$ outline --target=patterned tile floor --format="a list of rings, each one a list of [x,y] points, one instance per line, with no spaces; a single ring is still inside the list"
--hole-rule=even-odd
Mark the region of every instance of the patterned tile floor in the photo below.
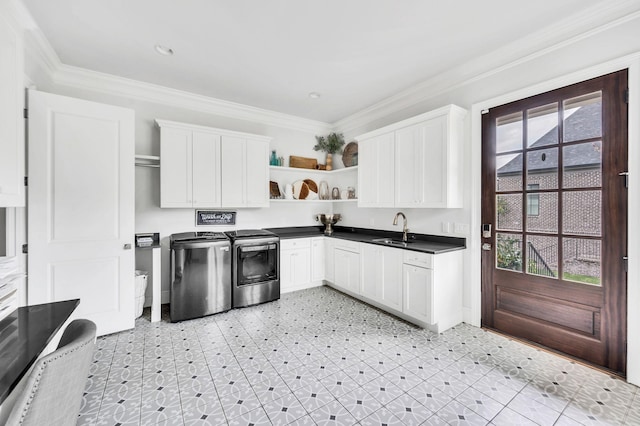
[[[151,323],[145,315],[136,321],[136,329],[99,338],[77,425],[226,425],[315,425],[417,425],[468,424],[521,425],[640,424],[640,391],[634,386],[584,366],[481,329],[463,324],[438,335],[415,327],[325,286],[284,295],[279,301],[180,323]]]

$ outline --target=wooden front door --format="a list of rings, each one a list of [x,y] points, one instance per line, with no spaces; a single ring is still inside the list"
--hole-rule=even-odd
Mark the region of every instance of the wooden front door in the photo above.
[[[622,374],[626,368],[626,305],[627,194],[626,183],[627,159],[627,71],[624,70],[491,109],[483,115],[482,180],[482,322],[484,326],[548,347]]]

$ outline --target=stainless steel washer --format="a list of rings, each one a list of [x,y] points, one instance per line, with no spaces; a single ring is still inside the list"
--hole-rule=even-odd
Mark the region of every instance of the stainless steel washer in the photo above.
[[[230,241],[224,233],[206,232],[188,232],[170,235],[171,259],[170,318],[172,322],[196,318],[229,310],[232,306],[231,279],[231,262]]]

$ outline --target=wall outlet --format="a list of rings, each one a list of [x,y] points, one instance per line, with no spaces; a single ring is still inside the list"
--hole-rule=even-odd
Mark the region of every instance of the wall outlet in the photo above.
[[[454,232],[458,234],[468,235],[470,227],[469,224],[461,223],[455,223]]]
[[[442,222],[442,232],[447,233],[451,233],[452,231],[452,223],[450,222]]]

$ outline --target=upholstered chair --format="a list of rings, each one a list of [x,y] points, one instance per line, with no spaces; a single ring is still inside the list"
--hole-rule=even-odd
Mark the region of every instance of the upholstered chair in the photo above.
[[[67,327],[64,332],[57,349],[53,352],[41,358],[36,362],[23,391],[17,398],[7,421],[7,425],[40,426],[44,425],[69,426],[76,424],[84,390],[95,346],[96,328],[94,323],[85,319],[79,319],[71,322]]]

